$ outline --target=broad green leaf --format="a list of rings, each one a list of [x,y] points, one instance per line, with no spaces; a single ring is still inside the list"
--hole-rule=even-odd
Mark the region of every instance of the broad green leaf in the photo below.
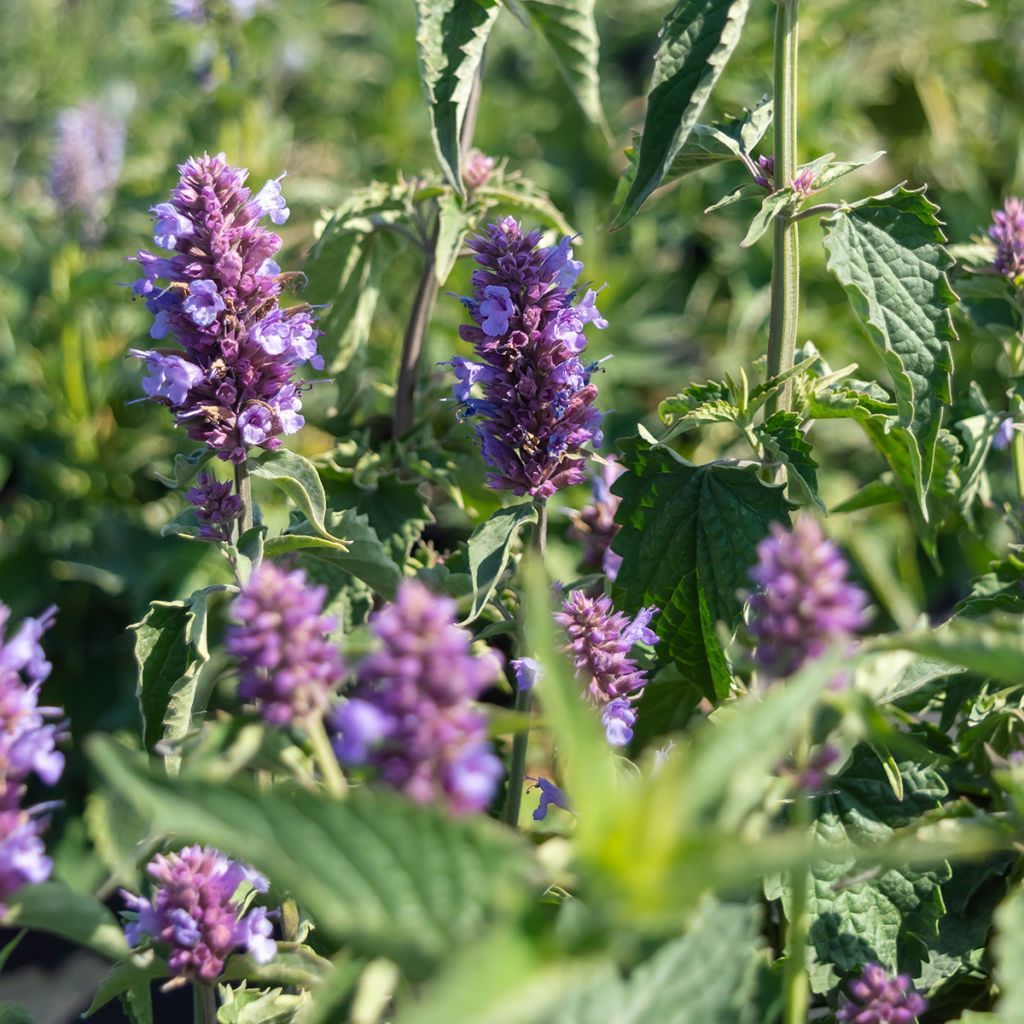
[[[356,790],[342,803],[305,790],[289,792],[260,791],[243,781],[222,782],[194,777],[171,779],[143,767],[128,751],[109,739],[95,735],[89,745],[90,758],[107,783],[147,817],[155,831],[173,833],[178,841],[208,843],[253,865],[317,916],[317,933],[325,942],[346,943],[358,954],[388,956],[415,973],[448,953],[453,945],[469,941],[500,906],[513,905],[529,864],[525,849],[514,835],[485,819],[452,820],[437,809],[417,806],[392,793]]]
[[[282,448],[264,453],[251,467],[252,476],[271,481],[300,507],[317,533],[323,537],[340,545],[344,545],[344,540],[332,535],[325,527],[326,501],[324,489],[315,466],[306,458],[290,450]]]
[[[497,0],[416,0],[417,24],[417,42],[421,79],[429,102],[432,136],[440,165],[448,182],[461,196],[464,192],[460,162],[461,135],[474,80],[482,60],[486,42],[502,5]]]
[[[787,187],[765,196],[758,211],[755,215],[744,238],[740,243],[741,247],[748,248],[760,239],[773,224],[778,217],[787,215],[794,204],[795,197],[791,188]]]
[[[44,883],[22,886],[5,900],[6,910],[0,918],[0,924],[8,928],[26,928],[51,933],[92,950],[112,960],[118,960],[127,954],[128,948],[122,929],[109,910],[94,897],[77,892],[60,882],[49,881]]]
[[[996,910],[995,921],[997,936],[995,943],[996,969],[996,980],[999,986],[998,1019],[1002,1024],[1016,1024],[1024,1019],[1024,976],[1021,972],[1021,965],[1024,961],[1024,894],[1018,890]]]
[[[170,971],[165,961],[155,956],[151,950],[146,952],[126,957],[114,966],[102,980],[96,990],[92,1002],[83,1016],[87,1018],[91,1016],[116,998],[124,998],[133,991],[148,990],[151,982],[155,980],[170,977]]]
[[[439,287],[443,287],[454,266],[473,221],[471,215],[463,206],[459,196],[446,189],[437,199],[438,209],[438,228],[433,261],[435,278]]]
[[[767,452],[776,461],[786,466],[788,482],[791,496],[799,496],[802,504],[814,504],[823,515],[827,512],[818,492],[817,475],[818,466],[813,457],[813,450],[801,428],[801,417],[796,413],[780,410],[772,415],[767,421],[755,428],[755,433]]]
[[[613,224],[613,228],[621,228],[633,218],[652,191],[662,183],[670,167],[689,137],[718,78],[739,41],[750,0],[679,0],[664,21],[648,99],[647,110],[637,158],[636,174],[625,200]]]
[[[661,439],[662,443],[681,433],[707,423],[720,422],[738,423],[742,414],[735,404],[731,389],[724,383],[711,381],[706,383],[691,385],[678,394],[660,402],[658,408],[659,418],[672,429]]]
[[[1024,613],[1024,550],[1016,545],[1011,547],[1004,559],[990,567],[990,572],[976,579],[973,584],[971,593],[956,606],[956,613],[965,617],[977,617],[994,611]]]
[[[0,1004],[0,1024],[36,1024],[28,1012],[22,1005],[4,1001],[6,1002]]]
[[[647,683],[636,704],[637,718],[634,728],[633,747],[641,749],[666,734],[682,730],[690,720],[703,696],[702,690],[685,679],[674,664],[664,668]]]
[[[626,443],[625,461],[631,472],[619,478],[612,490],[623,499],[616,517],[621,526],[612,548],[624,558],[614,587],[620,606],[633,613],[642,606],[655,605],[661,610],[653,624],[660,638],[659,651],[677,662],[687,678],[714,699],[728,694],[732,679],[716,632],[718,622],[731,631],[738,625],[741,612],[740,591],[751,586],[747,572],[756,561],[756,544],[767,534],[770,522],[788,523],[789,515],[782,488],[764,484],[757,476],[757,467],[720,464],[692,466],[664,447],[651,448],[638,438]]]
[[[845,289],[868,334],[882,356],[893,381],[900,425],[911,432],[916,443],[909,448],[915,488],[923,519],[929,519],[925,499],[934,466],[936,444],[946,403],[950,402],[951,344],[956,338],[949,309],[957,301],[945,275],[953,262],[943,247],[945,239],[936,216],[938,208],[925,197],[923,190],[913,191],[900,188],[887,197],[875,197],[843,208],[824,220],[827,265]]]
[[[528,502],[498,510],[490,518],[475,529],[468,542],[468,560],[473,589],[473,599],[471,609],[463,624],[467,624],[476,619],[486,605],[509,562],[513,544],[524,527],[537,523],[537,511],[532,502]]]
[[[244,987],[218,986],[223,1000],[217,1012],[216,1024],[290,1024],[296,1016],[309,1002],[308,993],[288,994],[279,988],[266,990]]]

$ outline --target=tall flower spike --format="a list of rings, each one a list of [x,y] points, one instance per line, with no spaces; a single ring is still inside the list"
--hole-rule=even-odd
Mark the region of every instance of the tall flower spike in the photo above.
[[[927,1009],[927,1001],[912,988],[910,977],[902,974],[891,978],[882,966],[876,963],[870,963],[864,966],[861,976],[849,984],[850,1000],[837,1011],[836,1020],[847,1024],[910,1024]]]
[[[577,676],[585,686],[585,695],[593,705],[602,709],[602,721],[608,742],[616,746],[626,745],[632,738],[637,713],[631,702],[638,698],[647,681],[646,676],[629,654],[637,643],[656,644],[659,638],[648,625],[658,609],[644,607],[632,620],[623,613],[614,611],[610,597],[605,596],[591,597],[576,589],[563,603],[562,610],[555,617],[557,623],[564,629],[569,642],[565,649],[572,657]]]
[[[768,679],[784,678],[793,674],[807,661],[821,656],[833,645],[847,643],[867,622],[867,596],[861,589],[847,580],[848,565],[836,546],[825,538],[816,520],[805,516],[798,519],[791,530],[772,523],[771,535],[758,543],[758,563],[751,569],[750,576],[761,588],[751,597],[749,632],[756,642],[755,657],[759,668]]]
[[[255,196],[244,185],[248,172],[228,165],[223,154],[190,159],[180,167],[181,177],[169,201],[153,207],[155,244],[174,253],[169,259],[141,250],[137,258],[142,274],[132,288],[154,315],[151,337],[176,341],[179,349],[130,350],[130,354],[146,361],[147,374],[142,385],[147,397],[166,405],[191,438],[211,446],[221,458],[244,463],[250,448],[279,448],[281,435],[296,433],[304,425],[296,367],[305,362],[320,370],[324,364],[317,351],[318,330],[309,306],[280,307],[281,271],[273,258],[281,246],[281,237],[259,224],[263,217],[281,225],[289,215],[278,180],[269,180]]]
[[[995,271],[1014,281],[1024,274],[1024,201],[1016,197],[1010,197],[1005,200],[1003,209],[993,211],[993,222],[988,231],[990,238],[996,243],[997,251],[993,264]]]
[[[598,392],[591,380],[596,364],[585,364],[580,357],[586,344],[585,325],[608,326],[594,305],[597,292],[590,290],[578,301],[574,285],[583,265],[573,259],[569,238],[550,248],[539,248],[540,232],[524,233],[514,218],[506,218],[469,242],[480,268],[473,273],[474,294],[463,300],[475,323],[460,327],[460,336],[473,344],[480,362],[457,357],[451,361],[457,380],[453,390],[465,415],[481,417],[476,429],[485,462],[492,468],[487,481],[493,487],[543,499],[584,478],[583,447],[589,443],[600,444],[601,413],[592,406]],[[484,397],[473,396],[477,385]]]
[[[583,545],[582,569],[593,571],[604,572],[611,581],[615,579],[622,561],[622,557],[611,550],[611,543],[619,528],[614,518],[621,500],[611,493],[611,486],[625,469],[610,455],[594,476],[592,484],[593,502],[579,511],[574,517],[568,533],[571,538]]]
[[[242,699],[256,702],[264,720],[273,725],[287,725],[325,712],[331,696],[344,676],[345,667],[338,649],[327,638],[337,625],[335,618],[323,615],[326,587],[310,586],[302,569],[288,572],[265,560],[252,575],[233,605],[234,624],[229,628],[226,639],[227,650],[240,659],[238,692]]]
[[[258,892],[266,892],[269,884],[261,875],[209,847],[189,846],[176,853],[157,855],[145,869],[156,885],[150,900],[122,890],[128,908],[136,917],[125,929],[127,941],[134,948],[149,940],[166,949],[168,966],[175,976],[211,983],[223,973],[227,958],[236,950],[245,949],[257,963],[267,963],[277,952],[272,937],[272,926],[265,909],[260,907],[245,912],[239,898],[241,883],[247,883]]]
[[[485,809],[490,802],[503,772],[487,741],[486,718],[472,706],[483,690],[498,678],[502,666],[495,652],[473,653],[471,633],[455,625],[455,602],[433,594],[419,581],[407,580],[400,585],[395,602],[371,616],[370,627],[380,646],[359,665],[357,685],[350,699],[334,714],[338,735],[335,746],[340,760],[352,766],[371,766],[379,779],[420,804],[442,802],[456,815]]]

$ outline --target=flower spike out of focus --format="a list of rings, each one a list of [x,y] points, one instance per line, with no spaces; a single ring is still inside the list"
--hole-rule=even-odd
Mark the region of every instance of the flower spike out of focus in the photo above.
[[[460,336],[474,345],[479,362],[457,357],[451,361],[457,380],[453,390],[464,415],[480,417],[476,429],[484,460],[493,469],[487,478],[490,486],[542,499],[584,479],[583,446],[601,443],[601,413],[592,406],[598,390],[590,380],[597,364],[585,364],[580,357],[586,345],[585,328],[590,322],[601,329],[608,325],[595,307],[596,291],[588,290],[580,301],[574,286],[583,264],[573,259],[569,237],[553,247],[541,248],[539,230],[524,234],[519,222],[507,217],[470,241],[479,267],[473,274],[474,293],[463,300],[475,324],[460,327]],[[473,395],[478,386],[483,397]]]
[[[850,1000],[837,1011],[836,1020],[845,1024],[912,1024],[927,1008],[927,1001],[912,988],[910,977],[904,974],[891,977],[879,963],[868,963],[863,969],[861,976],[849,984]]]
[[[988,231],[989,236],[996,244],[996,256],[993,263],[995,271],[1013,281],[1024,275],[1024,201],[1016,197],[1008,197],[1002,210],[993,211],[993,222]]]
[[[222,155],[192,158],[180,167],[181,177],[169,201],[153,206],[155,243],[174,254],[167,258],[140,250],[137,259],[143,275],[132,286],[154,316],[151,337],[176,341],[178,348],[129,351],[147,363],[143,389],[148,397],[165,405],[190,437],[213,448],[220,458],[242,464],[251,448],[279,448],[281,435],[293,434],[302,427],[300,384],[294,369],[305,362],[320,370],[324,365],[315,345],[319,333],[309,306],[280,307],[281,270],[273,258],[282,245],[282,238],[259,223],[266,217],[276,226],[286,222],[289,213],[278,179],[268,181],[254,196],[245,184],[248,171],[230,166]]]
[[[582,544],[583,552],[581,567],[586,571],[603,571],[609,580],[615,580],[623,558],[611,550],[611,543],[620,528],[615,522],[615,514],[622,500],[611,493],[611,486],[625,470],[613,456],[609,456],[593,477],[592,486],[593,501],[578,512],[574,517],[568,532],[570,538]]]

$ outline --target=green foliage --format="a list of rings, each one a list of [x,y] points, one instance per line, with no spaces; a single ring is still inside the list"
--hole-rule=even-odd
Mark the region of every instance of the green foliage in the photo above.
[[[531,501],[500,510],[475,529],[468,542],[468,558],[473,598],[470,613],[465,621],[470,622],[477,618],[490,599],[507,567],[511,556],[513,543],[525,527],[536,524],[538,520],[537,509]]]

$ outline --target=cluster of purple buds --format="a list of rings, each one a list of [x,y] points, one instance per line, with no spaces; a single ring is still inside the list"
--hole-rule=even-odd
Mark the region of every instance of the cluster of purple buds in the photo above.
[[[850,1000],[837,1011],[836,1020],[845,1024],[912,1024],[927,1008],[927,1001],[911,987],[911,981],[908,975],[902,974],[892,977],[878,963],[868,963],[863,969],[861,976],[849,984]]]
[[[210,474],[204,472],[199,474],[195,486],[186,492],[186,497],[194,509],[200,524],[199,536],[208,539],[230,541],[231,524],[241,515],[242,507],[241,499],[234,493],[232,484],[228,481],[220,482]]]
[[[482,187],[490,180],[495,166],[495,159],[486,155],[479,150],[473,148],[468,155],[462,170],[462,177],[466,187],[472,191]]]
[[[323,614],[326,587],[310,585],[303,570],[286,571],[265,560],[249,579],[232,607],[234,623],[227,629],[226,649],[239,660],[239,697],[257,704],[262,716],[270,725],[281,726],[323,715],[346,670],[338,649],[328,638],[337,625],[337,619]]]
[[[814,189],[815,173],[813,168],[807,167],[800,171],[791,181],[791,186],[796,195],[801,197],[805,197],[811,194]]]
[[[436,596],[419,581],[407,580],[400,585],[395,602],[372,615],[369,626],[379,646],[359,664],[357,684],[351,696],[335,713],[337,756],[346,765],[371,767],[378,779],[420,804],[443,803],[454,815],[483,810],[489,805],[502,776],[502,766],[487,742],[486,719],[472,704],[501,673],[501,661],[494,652],[474,653],[471,634],[455,624],[455,603],[447,597]]]
[[[635,644],[657,644],[658,636],[649,626],[657,608],[642,608],[633,619],[613,609],[611,599],[605,595],[591,597],[576,589],[563,603],[562,609],[554,618],[565,631],[569,644],[563,649],[571,655],[577,676],[585,687],[584,696],[600,710],[607,740],[612,746],[624,746],[631,741],[636,717],[635,703],[647,682],[645,673],[630,656]]]
[[[293,434],[304,425],[296,367],[305,362],[320,370],[324,362],[317,352],[318,329],[308,305],[283,309],[278,303],[284,276],[273,258],[282,244],[281,237],[259,224],[265,216],[279,226],[290,215],[277,180],[269,180],[255,196],[244,185],[248,172],[228,165],[223,154],[190,159],[179,168],[181,176],[169,202],[155,205],[155,242],[175,254],[168,259],[140,250],[137,259],[143,274],[132,286],[156,318],[149,334],[155,339],[171,338],[180,348],[130,351],[147,364],[142,387],[148,397],[167,406],[191,438],[211,446],[221,458],[243,463],[250,448],[274,449],[280,445],[279,435]]]
[[[775,166],[774,157],[770,155],[760,155],[757,163],[760,173],[755,175],[755,182],[762,187],[772,192],[775,187],[774,180]]]
[[[55,785],[62,773],[65,759],[55,746],[63,735],[62,710],[39,706],[39,690],[52,669],[40,645],[41,636],[54,623],[56,608],[51,608],[38,618],[26,618],[11,636],[4,638],[10,614],[8,607],[0,602],[0,914],[5,900],[24,884],[43,882],[49,877],[52,866],[41,837],[47,823],[45,806],[22,807],[26,781],[34,775],[47,785]]]
[[[615,580],[623,558],[611,550],[611,543],[619,528],[615,521],[615,515],[621,499],[611,493],[611,486],[625,469],[610,455],[599,472],[594,474],[592,486],[593,502],[574,515],[568,534],[570,538],[582,544],[583,548],[582,569],[605,573],[610,580]]]
[[[242,883],[259,893],[267,892],[268,883],[261,875],[214,849],[195,845],[174,853],[157,855],[147,866],[146,872],[156,885],[150,900],[123,890],[122,895],[135,918],[126,927],[126,937],[131,947],[138,947],[148,941],[164,948],[170,970],[178,978],[210,983],[222,975],[227,957],[242,948],[259,964],[268,963],[276,954],[276,945],[272,938],[272,926],[265,908],[245,909],[248,894]]]
[[[457,357],[451,360],[457,379],[454,391],[463,415],[480,417],[476,431],[485,462],[491,467],[489,486],[545,499],[562,488],[582,481],[584,472],[583,446],[601,442],[601,413],[592,406],[598,392],[591,379],[597,364],[585,364],[580,357],[586,345],[585,326],[591,323],[601,329],[608,325],[595,307],[596,292],[589,289],[578,303],[575,282],[583,265],[572,258],[571,238],[549,248],[540,247],[540,231],[524,234],[517,220],[506,218],[469,242],[480,268],[473,272],[473,295],[462,299],[475,323],[460,327],[460,337],[474,345],[479,362]],[[473,396],[474,385],[480,387],[483,397]]]
[[[750,600],[749,632],[756,642],[755,657],[760,670],[769,681],[793,675],[805,662],[821,656],[834,645],[847,643],[867,622],[867,597],[861,589],[847,580],[848,564],[837,547],[825,538],[817,521],[806,516],[797,520],[791,530],[772,523],[771,535],[758,543],[758,563],[751,569],[750,576],[760,588]]]
[[[988,231],[989,236],[996,244],[996,255],[992,265],[997,272],[1013,281],[1024,275],[1024,201],[1016,197],[1010,197],[1005,200],[1003,209],[993,211],[993,222]]]

